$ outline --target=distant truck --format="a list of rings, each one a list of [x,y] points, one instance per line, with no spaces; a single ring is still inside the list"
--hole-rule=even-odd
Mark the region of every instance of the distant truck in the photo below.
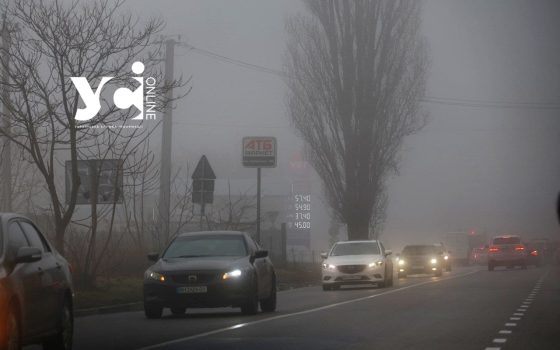
[[[466,265],[470,254],[469,241],[469,234],[466,232],[447,232],[442,235],[441,241],[447,248],[452,258],[453,263],[457,265]]]

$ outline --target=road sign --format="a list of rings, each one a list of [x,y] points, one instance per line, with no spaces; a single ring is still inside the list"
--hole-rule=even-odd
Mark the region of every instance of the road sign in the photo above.
[[[244,167],[261,168],[272,168],[276,167],[277,149],[276,137],[244,137],[242,143],[243,144],[242,151],[242,161]]]
[[[193,203],[202,204],[213,203],[214,181],[216,178],[215,174],[208,161],[204,154],[199,161],[192,176],[193,183],[192,198]]]

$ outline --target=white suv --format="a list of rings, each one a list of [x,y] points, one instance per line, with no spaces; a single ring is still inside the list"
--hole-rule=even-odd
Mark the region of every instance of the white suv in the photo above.
[[[493,238],[492,243],[488,250],[488,270],[493,271],[496,266],[506,266],[510,268],[517,266],[521,266],[524,270],[527,266],[527,254],[525,246],[523,245],[519,236],[511,235],[505,235]]]
[[[342,285],[375,284],[382,287],[387,286],[391,286],[393,282],[393,263],[389,256],[393,253],[389,250],[385,250],[381,242],[374,240],[367,240],[363,241],[350,241],[338,242],[334,244],[329,253],[321,253],[323,259],[322,268],[322,278],[323,290],[337,289]]]

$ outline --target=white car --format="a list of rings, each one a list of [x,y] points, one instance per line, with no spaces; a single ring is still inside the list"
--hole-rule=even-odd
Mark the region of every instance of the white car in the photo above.
[[[321,253],[323,259],[322,268],[322,280],[323,290],[328,290],[337,289],[342,285],[376,284],[381,287],[391,286],[393,282],[393,263],[389,256],[393,253],[389,250],[385,250],[381,242],[374,240],[367,240],[363,241],[350,241],[338,242],[334,244],[329,253]]]

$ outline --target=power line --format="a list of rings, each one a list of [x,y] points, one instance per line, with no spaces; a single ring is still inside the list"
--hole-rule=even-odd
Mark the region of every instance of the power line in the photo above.
[[[538,110],[560,110],[560,103],[522,101],[518,102],[514,101],[484,100],[451,98],[447,97],[427,96],[419,101],[421,102],[444,105],[465,107],[482,108],[494,108]],[[189,44],[183,45],[198,54],[224,63],[231,64],[244,68],[260,72],[274,75],[283,78],[296,79],[296,77],[291,76],[285,72],[240,60],[231,58],[214,52],[209,50],[199,48]]]

